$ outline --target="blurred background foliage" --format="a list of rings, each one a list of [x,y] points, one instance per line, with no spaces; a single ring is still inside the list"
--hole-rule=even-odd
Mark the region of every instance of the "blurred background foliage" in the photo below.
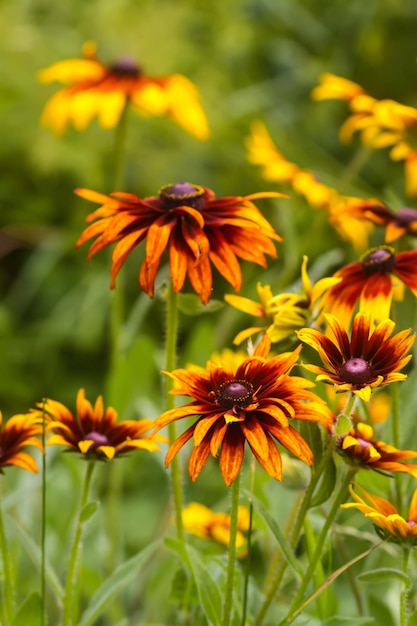
[[[331,72],[359,82],[371,95],[417,106],[417,72],[416,59],[417,5],[413,0],[364,2],[360,0],[230,0],[206,3],[199,0],[74,0],[65,3],[46,0],[1,0],[0,38],[3,50],[0,60],[0,206],[0,406],[6,417],[26,410],[47,395],[74,408],[77,389],[84,386],[88,399],[104,393],[106,404],[114,404],[122,418],[156,417],[161,410],[164,324],[164,305],[160,296],[151,301],[137,286],[137,273],[144,251],[140,248],[132,254],[117,282],[125,300],[123,334],[125,357],[116,370],[109,371],[109,312],[113,298],[109,286],[109,255],[103,252],[87,264],[87,246],[75,251],[74,245],[93,206],[72,194],[76,186],[110,192],[114,133],[101,129],[95,121],[83,134],[71,129],[60,139],[38,125],[42,107],[59,86],[37,84],[36,73],[56,61],[80,56],[84,41],[96,40],[100,58],[108,62],[127,54],[135,58],[149,75],[184,73],[199,87],[212,131],[208,142],[198,142],[166,118],[145,119],[130,114],[124,190],[141,196],[154,195],[166,183],[185,180],[212,188],[220,196],[284,189],[263,181],[257,168],[247,163],[245,144],[252,120],[263,119],[281,152],[337,188],[361,147],[356,143],[340,145],[337,131],[347,112],[343,102],[312,103],[309,95],[321,72]],[[356,259],[356,253],[339,239],[320,213],[311,209],[299,198],[258,203],[285,241],[277,246],[279,258],[264,271],[244,264],[243,296],[255,297],[257,280],[287,291],[299,278],[302,254],[308,254],[314,279],[333,271],[336,265]],[[167,483],[161,454],[120,461],[127,470],[124,491],[124,514],[118,531],[125,538],[128,553],[147,541],[163,523]],[[235,333],[251,323],[248,317],[226,306],[215,313],[181,318],[180,361],[203,364],[214,350],[230,347]],[[394,209],[405,205],[403,163],[392,163],[383,151],[375,152],[343,192],[386,200]],[[69,521],[78,501],[71,482],[80,474],[67,455],[65,459],[73,474],[53,473],[48,542],[56,556],[68,529],[59,521],[61,501],[66,503]],[[226,497],[226,491],[207,469],[195,485],[187,485],[189,499],[200,497],[209,505]],[[219,300],[232,288],[216,277],[214,296]],[[87,555],[109,549],[104,538],[87,549]],[[145,490],[146,512],[137,499],[138,480]],[[103,466],[100,490],[106,491],[108,468]],[[33,515],[32,501],[25,500],[23,517]],[[9,494],[10,509],[20,500],[17,492]],[[51,469],[59,463],[55,454],[50,455]],[[311,237],[312,223],[321,236]],[[28,475],[20,488],[27,494]],[[155,580],[152,593],[161,592]],[[168,272],[157,279],[162,284]]]

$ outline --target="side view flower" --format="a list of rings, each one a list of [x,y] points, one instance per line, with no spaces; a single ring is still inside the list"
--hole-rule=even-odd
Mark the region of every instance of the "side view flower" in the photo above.
[[[217,198],[211,189],[185,182],[164,186],[158,195],[142,199],[128,193],[114,193],[108,196],[89,190],[80,189],[76,192],[80,197],[103,205],[87,217],[87,222],[92,222],[81,235],[76,247],[97,236],[89,251],[89,258],[108,245],[118,242],[113,252],[111,274],[111,287],[115,287],[115,278],[131,251],[146,239],[146,257],[140,269],[139,278],[140,287],[153,298],[155,278],[164,252],[168,250],[171,277],[174,291],[178,292],[182,289],[186,276],[204,304],[210,300],[212,288],[211,263],[237,292],[241,286],[242,277],[238,258],[250,261],[266,267],[265,253],[273,258],[277,256],[273,241],[283,241],[251,200],[282,196],[282,194],[271,192],[261,192],[246,196],[231,196]]]
[[[15,466],[33,472],[38,471],[36,462],[32,455],[25,451],[26,447],[34,446],[40,450],[44,450],[39,436],[42,434],[42,416],[37,417],[31,413],[15,415],[7,420],[3,425],[3,418],[0,411],[0,474],[5,466]]]
[[[108,65],[104,64],[96,55],[96,45],[92,42],[87,42],[83,48],[83,59],[70,59],[59,62],[39,72],[39,82],[46,83],[57,81],[62,83],[66,86],[56,93],[45,106],[41,119],[42,125],[53,130],[57,136],[64,133],[68,125],[72,123],[77,130],[83,131],[96,116],[103,128],[112,128],[116,126],[126,105],[130,104],[135,111],[145,117],[166,115],[172,118],[179,126],[198,139],[203,140],[208,139],[209,131],[206,116],[201,105],[199,92],[192,82],[181,74],[153,77],[146,75],[138,64],[129,57],[123,57]]]
[[[47,431],[51,434],[46,445],[64,445],[74,452],[80,453],[88,457],[103,460],[110,460],[117,456],[139,449],[147,450],[151,452],[158,450],[157,442],[166,441],[164,437],[152,434],[144,435],[153,425],[152,420],[125,420],[117,423],[117,412],[111,407],[104,409],[102,397],[98,396],[94,406],[86,399],[84,390],[80,389],[77,395],[75,415],[62,403],[47,398],[44,408],[50,418]],[[34,414],[39,414],[39,408]]]
[[[400,372],[411,359],[413,355],[407,355],[415,339],[415,334],[411,334],[411,329],[401,331],[393,336],[395,325],[391,319],[382,320],[375,330],[371,330],[371,316],[366,313],[358,313],[354,319],[352,328],[351,339],[336,317],[329,314],[325,315],[329,329],[334,337],[334,341],[318,330],[307,328],[297,332],[299,339],[317,351],[325,367],[308,364],[304,364],[305,369],[317,374],[316,380],[334,385],[337,391],[350,391],[365,401],[369,401],[372,389],[397,381],[404,380],[407,376]]]
[[[337,278],[324,278],[312,284],[307,272],[308,257],[304,255],[301,270],[302,285],[304,293],[281,293],[274,296],[269,285],[262,286],[259,282],[257,288],[260,302],[253,301],[247,298],[231,294],[225,296],[226,302],[237,309],[256,317],[264,319],[270,325],[253,327],[240,332],[234,339],[234,343],[238,345],[251,336],[257,333],[264,332],[268,335],[273,343],[278,342],[294,334],[295,331],[313,322],[320,312],[320,299],[324,292],[341,280]]]
[[[228,546],[230,539],[230,515],[226,513],[213,511],[203,504],[196,502],[191,502],[183,509],[182,516],[185,531],[189,533],[205,539],[210,539]],[[243,533],[249,530],[249,510],[244,506],[239,506],[238,513],[238,520],[237,524],[238,530],[236,538],[236,548],[241,549],[245,546],[246,540]]]
[[[267,360],[271,343],[269,337],[265,336],[255,349],[254,354],[241,363],[235,371],[228,370],[213,362],[208,362],[205,371],[194,371],[179,369],[167,374],[172,377],[175,383],[171,393],[193,398],[188,404],[168,411],[157,418],[155,424],[157,431],[174,421],[195,415],[198,419],[170,445],[165,462],[167,467],[184,444],[193,439],[194,447],[189,460],[188,468],[191,479],[195,482],[210,454],[215,457],[219,453],[220,470],[226,485],[230,486],[239,474],[244,456],[245,441],[247,442],[256,459],[269,475],[280,481],[282,476],[282,460],[276,444],[278,442],[294,455],[309,464],[313,463],[313,455],[308,445],[292,424],[299,420],[315,421],[330,429],[333,423],[333,416],[323,401],[308,389],[311,385],[308,380],[288,374],[298,359],[300,346],[292,352],[278,355]]]
[[[415,546],[417,542],[417,488],[414,492],[410,504],[407,518],[402,517],[394,506],[387,500],[381,497],[373,495],[367,492],[356,484],[356,489],[360,491],[362,497],[350,486],[350,493],[356,502],[351,502],[341,505],[344,509],[355,508],[359,510],[368,518],[372,521],[378,531],[384,538],[388,538],[395,542],[407,544]]]

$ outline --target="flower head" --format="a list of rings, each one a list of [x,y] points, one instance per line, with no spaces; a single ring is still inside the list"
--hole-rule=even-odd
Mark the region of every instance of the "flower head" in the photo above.
[[[357,484],[356,487],[361,493],[362,497],[350,486],[350,493],[356,502],[343,503],[342,508],[355,508],[361,511],[365,516],[371,520],[382,537],[387,538],[397,543],[401,543],[415,546],[417,543],[417,489],[414,491],[410,505],[407,519],[403,518],[398,512],[396,508],[386,499],[368,493]]]
[[[233,196],[217,198],[211,189],[184,182],[164,186],[158,195],[142,199],[128,193],[116,193],[106,196],[90,190],[77,190],[77,195],[103,205],[86,218],[90,223],[77,242],[76,247],[97,236],[89,251],[89,258],[108,245],[118,242],[113,252],[111,274],[111,287],[115,286],[115,278],[131,251],[146,239],[146,256],[139,273],[139,285],[152,298],[154,294],[154,283],[163,253],[168,249],[171,277],[175,293],[182,289],[186,276],[203,303],[207,303],[211,297],[212,285],[211,263],[237,292],[241,286],[242,276],[238,259],[244,259],[266,267],[265,253],[276,259],[276,252],[273,242],[282,240],[251,200],[268,197],[282,197],[282,194],[271,192],[259,193],[246,196]]]
[[[386,226],[385,237],[385,242],[390,243],[407,234],[417,237],[417,209],[406,207],[401,208],[397,212],[391,211],[388,207],[381,205],[382,206],[368,207],[366,212],[368,218],[376,224]]]
[[[0,474],[4,467],[13,465],[32,472],[38,471],[35,459],[27,452],[23,450],[29,446],[34,446],[43,451],[43,447],[39,437],[42,433],[42,416],[36,416],[31,413],[27,414],[19,414],[9,418],[2,426],[2,415],[0,412]]]
[[[166,441],[165,437],[144,434],[153,426],[152,421],[147,419],[139,420],[125,420],[117,423],[117,413],[112,407],[104,408],[101,396],[97,398],[94,407],[85,397],[84,389],[80,389],[77,395],[75,415],[60,402],[49,399],[45,402],[44,409],[51,418],[48,424],[48,432],[53,434],[48,438],[48,445],[64,445],[72,451],[80,453],[89,458],[94,458],[102,460],[110,460],[117,456],[139,449],[147,450],[152,452],[158,450],[157,442]]]
[[[409,464],[402,462],[406,459],[417,458],[417,452],[410,450],[400,450],[384,442],[374,439],[374,433],[373,429],[370,425],[360,422],[353,427],[349,432],[342,436],[337,441],[337,448],[347,461],[353,465],[382,472],[398,472],[407,473],[417,478],[417,464]]]
[[[258,282],[257,287],[260,302],[253,301],[247,298],[230,294],[225,295],[226,302],[238,309],[255,317],[267,320],[268,326],[252,327],[241,332],[234,338],[234,343],[238,345],[247,338],[259,332],[265,332],[270,338],[272,342],[278,342],[294,334],[296,330],[300,329],[313,322],[320,310],[320,299],[324,292],[341,279],[335,278],[322,278],[313,285],[310,280],[307,271],[308,256],[304,256],[301,271],[302,284],[304,293],[281,293],[273,296],[270,285],[263,286]]]
[[[410,329],[401,331],[392,337],[395,326],[394,322],[388,319],[384,320],[372,331],[370,314],[358,313],[354,319],[352,328],[351,339],[336,317],[332,315],[325,315],[330,331],[334,337],[333,341],[327,336],[317,330],[308,328],[298,331],[298,338],[317,351],[325,367],[307,364],[303,366],[317,375],[316,379],[335,386],[337,391],[350,391],[365,401],[370,399],[372,389],[397,381],[406,379],[406,375],[400,372],[412,357],[406,355],[415,340],[415,334],[410,335]]]
[[[417,250],[406,251],[395,253],[393,247],[382,245],[369,250],[362,256],[360,261],[351,263],[337,271],[334,276],[342,279],[339,283],[330,288],[323,297],[323,309],[337,317],[344,327],[348,328],[355,306],[359,300],[359,311],[369,311],[373,321],[381,320],[389,317],[394,291],[394,287],[406,285],[417,296]]]
[[[182,510],[182,517],[185,530],[189,533],[205,539],[211,539],[225,545],[229,545],[230,539],[230,515],[222,512],[215,512],[204,505],[196,502],[191,502]],[[249,529],[250,517],[247,507],[239,506],[238,511],[236,546],[240,551],[245,548],[246,540],[243,533]]]
[[[282,474],[281,456],[276,445],[276,440],[293,454],[310,465],[314,461],[310,448],[292,424],[299,420],[315,421],[330,429],[333,423],[333,416],[323,401],[308,389],[312,384],[305,379],[288,375],[299,355],[300,347],[290,353],[284,353],[267,360],[270,348],[270,338],[264,337],[251,356],[244,360],[235,371],[226,369],[219,364],[209,361],[204,371],[194,371],[178,369],[168,374],[176,381],[170,393],[192,397],[190,403],[163,413],[155,422],[157,430],[176,420],[195,415],[198,419],[170,445],[165,462],[167,467],[183,445],[193,437],[194,448],[191,454],[188,467],[191,479],[195,481],[211,453],[215,457],[220,450],[220,468],[225,484],[229,487],[238,475],[243,461],[246,441],[259,464],[275,479],[281,480]]]
[[[66,86],[56,93],[48,102],[42,114],[41,122],[43,126],[51,128],[56,135],[61,135],[71,122],[78,131],[83,131],[95,116],[102,127],[109,128],[116,126],[127,103],[136,111],[144,117],[167,115],[194,137],[201,140],[207,139],[209,132],[206,117],[200,103],[200,98],[197,88],[185,77],[179,74],[156,77],[147,76],[132,58],[123,57],[109,65],[104,64],[96,55],[96,45],[92,42],[88,42],[83,46],[83,59],[70,59],[56,63],[39,73],[39,81],[46,84],[57,80]]]

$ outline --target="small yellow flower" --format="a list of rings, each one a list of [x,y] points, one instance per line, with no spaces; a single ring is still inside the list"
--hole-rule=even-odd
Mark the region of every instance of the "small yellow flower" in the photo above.
[[[230,539],[230,515],[222,512],[214,512],[209,508],[202,504],[195,502],[191,502],[182,510],[182,517],[185,530],[189,533],[204,539],[211,539],[217,542],[225,545],[229,545]],[[236,538],[236,548],[240,551],[240,556],[244,556],[244,549],[246,545],[246,539],[243,533],[248,531],[250,522],[249,511],[247,507],[239,506],[238,511],[238,521],[237,526],[238,530]]]
[[[43,447],[39,437],[42,433],[42,425],[43,417],[42,413],[35,415],[32,413],[15,415],[8,419],[2,426],[2,415],[0,411],[0,473],[3,473],[3,468],[7,466],[15,466],[33,472],[38,471],[36,462],[32,455],[25,451],[26,446],[34,446],[43,451]]]

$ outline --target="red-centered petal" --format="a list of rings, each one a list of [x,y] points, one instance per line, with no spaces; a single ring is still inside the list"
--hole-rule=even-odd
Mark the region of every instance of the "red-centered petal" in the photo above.
[[[413,293],[413,294],[417,296],[417,250],[399,252],[396,256],[396,263],[393,271],[409,288]]]
[[[172,232],[176,224],[175,220],[172,219],[166,223],[166,216],[162,216],[155,221],[149,228],[146,238],[146,260],[149,265],[150,266],[159,264],[160,259],[168,244]]]
[[[295,456],[310,465],[312,465],[314,458],[311,449],[299,433],[289,425],[287,428],[282,428],[278,427],[269,429],[270,433],[290,452]]]
[[[167,411],[160,415],[155,421],[155,430],[158,431],[170,423],[177,420],[186,417],[199,415],[196,409],[196,405],[188,404],[181,407],[174,408]]]
[[[11,458],[4,463],[2,463],[0,458],[0,467],[3,465],[13,465],[34,473],[38,472],[38,468],[34,459],[31,455],[25,452],[19,452],[14,454]]]
[[[116,277],[131,251],[139,245],[143,239],[143,232],[134,232],[122,239],[116,246],[113,252],[112,258],[111,277],[111,287],[115,287],[115,281]]]
[[[92,190],[81,188],[76,188],[74,193],[80,197],[95,203],[100,204],[104,204],[112,200],[109,196],[108,196]]]
[[[212,456],[215,457],[217,454],[220,447],[223,442],[223,440],[229,426],[227,422],[222,423],[219,420],[214,427],[213,432],[211,436],[210,448]]]
[[[210,439],[208,438],[207,440],[203,440],[199,446],[194,447],[189,460],[188,469],[190,477],[193,482],[197,479],[210,454]]]
[[[255,449],[251,448],[253,453],[255,457],[258,462],[269,475],[276,480],[282,481],[282,459],[280,454],[275,443],[271,437],[267,436],[268,448],[268,454],[267,458],[263,458],[258,455]]]
[[[202,226],[183,220],[181,222],[181,237],[193,254],[195,259],[208,254],[210,247],[209,241],[204,231],[204,222]]]
[[[223,441],[220,456],[220,468],[225,484],[229,487],[235,480],[241,468],[244,456],[244,450],[245,438],[242,433],[239,425],[229,425],[229,427]]]
[[[195,426],[194,437],[194,443],[197,447],[200,444],[214,424],[219,420],[222,420],[224,423],[224,411],[215,414],[200,418]]]
[[[304,328],[297,332],[298,339],[303,342],[309,345],[318,352],[322,361],[334,369],[338,369],[343,363],[343,357],[340,351],[332,341],[317,330]],[[310,366],[305,365],[308,370]]]
[[[181,290],[184,284],[188,263],[187,253],[182,248],[180,242],[173,240],[169,247],[169,257],[170,273],[174,292],[177,293]]]
[[[392,282],[390,274],[386,273],[374,273],[367,281],[362,291],[360,299],[360,312],[368,312],[372,320],[380,321],[389,318],[392,298]]]
[[[366,354],[363,355],[366,361],[373,361],[375,357],[379,360],[378,352],[386,353],[386,344],[393,333],[396,324],[391,319],[385,319],[380,322],[372,334],[369,338],[366,348]],[[398,340],[398,334],[396,338]]]
[[[371,320],[369,314],[365,313],[358,313],[354,318],[351,336],[350,355],[346,360],[347,360],[351,357],[358,358],[362,358],[366,360],[367,349],[370,330],[370,322]]]
[[[187,274],[191,284],[194,290],[200,298],[203,304],[207,304],[210,299],[212,290],[212,275],[210,263],[208,258],[203,258],[197,265],[189,259],[188,261]]]
[[[241,270],[238,261],[229,244],[229,243],[223,235],[220,229],[216,229],[214,236],[210,235],[210,250],[209,255],[212,262],[221,275],[229,282],[236,291],[239,291],[241,286]]]
[[[346,331],[340,324],[337,318],[333,315],[329,314],[325,314],[325,318],[328,324],[329,328],[333,334],[337,343],[339,349],[342,356],[342,361],[348,360],[351,356],[351,348],[349,338]]]
[[[262,407],[257,410],[257,414],[259,415],[259,418],[263,423],[267,421],[269,423],[269,419],[273,420],[283,427],[287,427],[289,422],[288,423],[288,418],[283,411],[279,407],[275,407],[270,405],[266,408]]]
[[[174,457],[183,446],[192,438],[194,430],[194,425],[192,425],[173,442],[167,452],[165,460],[165,467],[168,467]]]
[[[334,277],[343,279],[339,283],[330,288],[324,295],[321,302],[324,312],[332,313],[338,320],[342,328],[348,328],[351,316],[356,304],[358,301],[362,290],[368,279],[367,275],[363,271],[361,262],[356,262],[348,265],[335,273]]]
[[[261,458],[265,460],[269,457],[269,450],[268,439],[263,428],[255,417],[251,415],[246,417],[245,421],[241,423],[241,428],[242,432],[252,449],[256,451],[257,455]]]

